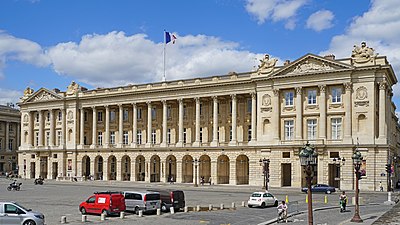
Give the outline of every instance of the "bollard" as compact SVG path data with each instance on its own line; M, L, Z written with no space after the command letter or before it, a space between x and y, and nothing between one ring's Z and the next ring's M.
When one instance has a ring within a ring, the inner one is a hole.
M209 206L209 211L212 211L213 207L213 205L211 203Z
M63 224L67 223L67 219L66 216L62 216L61 219L61 223Z
M120 219L124 219L125 217L125 212L120 212Z
M232 202L231 207L233 209L237 208L235 206L235 202Z
M328 196L325 196L324 199L324 203L327 204L328 202Z
M170 213L172 214L176 213L174 211L174 207L170 207Z
M157 216L160 216L161 214L161 209L157 209L156 212L157 212Z
M391 200L391 192L388 192L388 200L386 200L390 202Z
M242 201L242 205L241 203L242 207L246 207L245 202L246 201Z
M143 212L144 211L140 210L138 215L139 217L143 217Z
M197 205L196 207L196 211L199 212L200 210L200 205Z
M287 194L286 197L285 201L286 199L286 201L284 202L289 203L289 198Z
M224 209L224 205L225 204L221 203L220 208L222 211Z
M306 203L308 203L308 195L306 195Z
M184 212L187 213L188 211L188 207L186 205L184 208Z
M106 215L107 214L103 213L101 215L101 221L104 221L106 217Z
M87 216L86 215L82 215L82 222L87 222Z

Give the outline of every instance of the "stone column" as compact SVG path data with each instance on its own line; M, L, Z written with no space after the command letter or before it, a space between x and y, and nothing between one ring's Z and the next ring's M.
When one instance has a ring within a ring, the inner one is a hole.
M163 108L162 126L162 142L160 146L163 147L167 147L168 143L167 142L167 110L167 102L166 100L162 100Z
M19 145L20 144L22 143L20 139L21 139L21 128L20 123L16 123L16 128L17 126L16 131L16 144L17 142L16 146L15 150L16 148L18 151Z
M108 148L110 144L110 109L108 105L105 105L105 132L103 136L104 141L103 143L103 147Z
M183 105L183 99L178 99L179 108L178 123L178 142L176 143L176 147L182 147L183 145L183 116L184 112Z
M38 111L39 115L39 141L38 146L41 147L43 146L44 140L44 126L43 113L40 109L40 111ZM7 144L8 146L8 143Z
M352 83L350 82L346 82L348 83L344 83L345 89L345 100L344 104L345 110L344 132L344 138L347 143L352 143L352 103L351 99L352 91Z
M66 143L66 109L62 109L61 112L62 110L62 131L61 144L62 142L61 146L65 147Z
M47 179L52 179L52 176L53 170L52 166L51 153L48 158L47 156ZM50 113L51 115L51 112ZM51 145L51 142L50 143Z
M83 107L81 107L80 112L80 144L82 149L83 147L84 143L85 145L84 140L84 111Z
M380 82L379 85L379 139L381 139L383 141L386 137L386 133L385 129L386 125L386 95L385 97L386 89L387 85L386 82Z
M92 107L92 143L90 147L93 148L95 148L97 145L97 111L95 107Z
M296 140L302 140L302 134L303 128L302 130L303 125L302 110L302 87L297 87L295 88L296 92L296 129L295 128L296 133L295 138L296 136Z
M237 144L237 101L236 94L232 94L231 96L232 102L232 135L232 139L229 144L229 145L234 146L238 145Z
M256 121L257 115L257 109L256 102L257 94L254 92L251 93L252 103L251 120L251 141L249 142L254 143L255 143L257 139L256 137L257 123L257 119Z
M122 160L116 160L116 180L118 181L122 181L122 167L125 166L121 164L123 163Z
M136 159L132 158L131 159L130 174L131 174L130 179L130 181L138 181L137 179L136 164Z
M53 147L54 145L55 128L54 117L54 110L52 109L48 110L50 111L50 135L49 140L50 144L49 142L50 147Z
M34 113L30 111L28 113L29 120L28 129L28 138L27 143L29 147L32 147L34 144L33 140L34 134Z
M137 107L136 103L132 103L133 109L132 117L133 121L132 130L132 140L131 147L135 148L137 143Z
M200 99L201 98L197 97L195 99L196 108L195 109L195 142L193 143L193 147L199 147L200 145Z
M274 89L273 92L274 96L272 100L273 104L272 121L271 120L272 125L273 139L276 141L274 142L279 142L280 138L280 115L280 96L279 89Z
M218 97L216 96L211 97L213 98L213 139L211 143L210 142L210 146L218 146L219 142L218 137Z
M118 141L118 146L116 146L121 148L123 145L123 107L121 103L119 106L119 124Z
M5 144L5 150L8 151L13 149L9 149L9 135L10 137L9 132L10 123L8 122L6 122L5 135L5 141L4 146Z
M151 145L151 140L152 124L152 111L151 113L152 109L151 106L152 106L150 101L147 102L148 107L147 112L147 134L146 147L150 147Z
M176 182L178 183L182 183L182 161L176 161Z
M111 163L107 160L104 160L103 163L103 180L108 181L109 179L109 174L110 176L109 171L109 163Z
M96 177L95 175L97 171L95 171L95 156L91 156L90 165L90 175L92 175L95 179Z
M319 85L320 92L319 105L320 116L319 119L319 138L325 141L326 139L326 118L327 120L326 111L326 85Z

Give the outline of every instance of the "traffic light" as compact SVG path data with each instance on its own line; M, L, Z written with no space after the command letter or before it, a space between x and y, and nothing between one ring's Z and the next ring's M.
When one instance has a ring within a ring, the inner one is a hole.
M391 172L391 165L390 164L386 164L386 171L389 175Z

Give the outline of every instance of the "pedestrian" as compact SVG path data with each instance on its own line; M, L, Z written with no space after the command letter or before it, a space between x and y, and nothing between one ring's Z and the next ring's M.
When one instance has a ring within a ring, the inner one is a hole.
M339 198L340 202L339 201L340 205L340 212L345 212L346 210L347 201L347 197L345 193L345 191L343 191Z
M380 180L379 186L380 192L383 192L383 188L382 183Z
M212 183L212 180L211 175L208 180L209 185L213 184Z
M174 179L172 175L170 178L170 184L174 184Z
M279 204L277 208L278 210L278 223L281 220L285 220L286 224L287 222L287 215L288 207L285 201L282 201L281 204Z

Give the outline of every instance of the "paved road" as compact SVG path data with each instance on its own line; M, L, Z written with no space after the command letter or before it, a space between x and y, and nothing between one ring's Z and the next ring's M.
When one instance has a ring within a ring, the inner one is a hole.
M27 207L45 213L47 225L60 224L60 217L66 215L69 224L82 224L78 205L95 191L114 190L118 191L131 190L162 189L174 188L184 190L186 197L187 206L194 206L199 205L206 208L210 204L218 208L222 202L226 208L230 208L233 201L236 205L236 209L230 209L185 213L181 212L171 215L166 213L160 216L152 215L147 215L140 217L130 214L123 220L116 217L107 218L107 224L155 224L174 225L209 224L214 225L228 224L232 225L259 224L276 218L276 209L272 207L263 209L242 207L242 202L247 200L251 193L260 189L260 187L215 185L211 186L201 186L196 188L191 185L179 184L144 183L95 181L81 182L68 182L46 181L44 186L33 186L33 180L23 180L22 190L18 192L7 192L6 187L11 181L0 178L0 200L16 201ZM306 195L293 188L282 188L269 190L281 200L288 196L290 204L290 211L300 211L307 210L305 199ZM352 216L352 212L341 214L337 209L314 212L316 222L331 224L338 224ZM328 195L328 203L324 203L325 194L313 194L314 208L329 207L337 207L338 194ZM360 193L366 203L384 202L387 197L385 193L369 192L371 193ZM292 218L293 222L297 224L307 224L306 219L307 214L302 214ZM366 206L361 208L362 213L373 213L377 211L377 206ZM88 220L92 223L105 223L101 221L99 216L88 216ZM386 211L391 207L379 208ZM350 198L353 193L349 193Z

